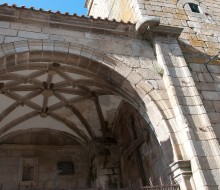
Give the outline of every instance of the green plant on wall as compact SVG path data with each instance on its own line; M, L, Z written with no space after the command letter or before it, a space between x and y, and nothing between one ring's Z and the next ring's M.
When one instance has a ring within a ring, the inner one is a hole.
M164 73L164 69L158 64L154 64L153 66L156 72L162 77L163 77Z

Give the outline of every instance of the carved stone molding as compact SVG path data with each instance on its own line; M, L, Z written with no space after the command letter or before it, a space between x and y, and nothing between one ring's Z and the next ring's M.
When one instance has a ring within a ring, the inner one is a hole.
M188 160L180 160L176 162L174 162L169 166L169 170L172 174L174 179L178 181L176 182L180 182L178 180L180 175L187 176L191 176L192 174L190 161Z
M181 160L174 162L169 165L168 171L167 169L169 175L173 178L173 180L179 184L181 188L181 190L183 189L190 190L192 189L192 186L190 180L192 176L191 165L189 160Z
M145 17L138 22L135 27L136 31L136 36L140 37L143 39L151 39L156 36L161 36L170 37L170 36L178 38L183 30L182 28L168 26L160 25L160 18L158 17L152 16L148 16L146 17Z
M148 17L144 17L138 22L137 22L135 27L137 32L138 32L139 36L140 35L146 34L145 33L148 29L149 31L151 27L154 27L159 26L160 22L160 18L159 17L151 16L146 16Z

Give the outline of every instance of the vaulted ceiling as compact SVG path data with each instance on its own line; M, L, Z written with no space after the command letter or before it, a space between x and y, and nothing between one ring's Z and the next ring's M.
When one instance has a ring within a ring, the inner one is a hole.
M51 62L39 63L25 63L10 67L10 71L0 74L0 100L1 104L0 109L0 131L1 137L0 139L16 131L35 129L50 129L67 133L76 139L79 143L87 143L92 139L102 137L107 137L111 128L115 113L122 99L110 88L108 83L97 76L82 72L78 69L74 69L68 65Z

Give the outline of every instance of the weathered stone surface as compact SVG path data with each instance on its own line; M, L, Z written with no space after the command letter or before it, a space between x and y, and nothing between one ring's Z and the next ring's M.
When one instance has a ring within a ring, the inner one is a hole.
M128 180L137 181L140 177L135 155L140 149L140 157L143 157L143 168L147 179L169 178L165 169L172 164L178 167L178 172L169 174L180 183L181 189L191 189L217 188L219 172L219 146L218 142L220 134L219 78L220 70L218 57L213 57L219 52L219 13L215 2L209 2L205 1L199 4L202 11L198 13L193 12L186 0L173 1L115 0L107 1L97 0L90 10L90 14L136 22L145 16L160 17L161 22L159 27L150 23L143 32L146 36L136 36L134 24L124 23L56 14L10 7L0 6L0 14L1 20L6 20L0 22L0 54L1 58L0 71L0 98L1 102L0 111L0 125L1 141L9 133L15 130L22 129L21 134L25 133L27 128L44 126L56 130L64 131L69 135L79 143L84 144L78 149L66 149L66 147L46 151L32 146L27 149L4 151L0 148L0 183L4 183L6 189L12 189L19 181L17 168L21 155L34 156L39 156L39 188L46 184L47 188L55 189L55 181L65 189L78 188L88 188L87 179L94 178L92 183L97 188L108 189L111 185L118 188L120 181L124 182L124 187L129 185ZM76 173L74 178L64 176L56 178L58 158L66 161L74 160ZM43 133L36 138L32 133L22 138L10 138L12 144L38 141L43 143L54 137L54 132L48 136ZM123 159L120 167L119 158L123 158L129 146L134 149L129 159ZM187 164L188 173L186 174L181 164L175 164L180 160L191 164L192 172ZM92 147L96 141L105 141L101 149ZM84 145L88 151L85 155L78 155ZM112 146L116 141L120 146L113 150L108 146ZM105 137L115 137L114 142L105 142L110 139ZM195 183L195 188L191 187L189 179ZM55 140L60 147L62 138ZM119 173L126 179L119 180ZM184 28L181 36L178 28ZM124 101L128 104L122 111ZM9 175L9 170L13 171L14 175ZM142 144L135 145L134 140ZM125 173L131 175L127 179ZM174 39L180 34L179 40ZM134 139L136 135L140 139ZM5 176L1 173L3 169Z

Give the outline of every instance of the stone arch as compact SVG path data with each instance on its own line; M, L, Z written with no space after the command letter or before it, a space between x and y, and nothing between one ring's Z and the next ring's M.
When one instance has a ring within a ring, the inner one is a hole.
M115 93L120 95L133 105L148 121L152 123L151 127L152 127L156 135L162 127L168 138L170 138L174 159L182 158L181 152L177 146L176 139L171 126L167 120L162 108L161 104L156 101L156 99L161 96L156 91L152 85L142 78L139 83L143 86L140 87L127 78L131 71L131 69L123 63L123 61L118 60L112 56L85 46L77 44L56 41L34 40L27 40L6 44L2 44L0 50L1 67L0 74L2 74L13 71L13 66L18 66L20 70L30 69L28 67L42 67L46 69L50 66L44 63L58 63L65 64L69 67L63 69L70 69L74 66L78 73L84 74L87 76L93 77L97 79L104 79L107 89L106 93ZM157 137L159 142L163 141L162 136L158 135ZM152 91L155 92L153 97L148 94ZM164 104L166 108L166 103L164 103ZM61 120L63 119L59 118L57 119Z
M71 143L74 143L83 145L83 144L80 139L79 139L76 137L65 132L61 132L57 130L45 129L32 128L30 129L20 130L13 132L9 133L3 137L1 138L0 143L1 144L6 142L7 143L15 144L13 142L15 142L19 140L15 139L23 135L25 136L26 134L43 133L47 132L47 133L51 134L55 134L57 136L63 137L63 140L67 140L66 139ZM37 144L32 144L32 143L28 141L29 142L25 142L26 143L30 143L30 145L39 145ZM85 144L84 146L81 147L87 148ZM40 142L40 144L43 144L45 142ZM58 146L59 144L59 142L55 142L57 143ZM11 140L13 141L12 143ZM28 140L30 140L29 138ZM35 140L36 142L36 139Z

